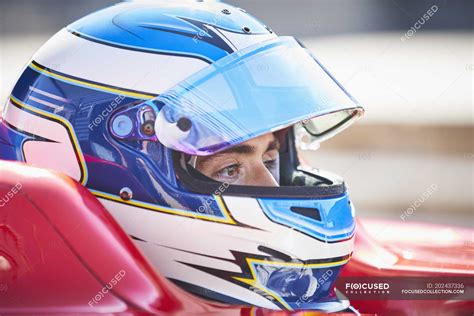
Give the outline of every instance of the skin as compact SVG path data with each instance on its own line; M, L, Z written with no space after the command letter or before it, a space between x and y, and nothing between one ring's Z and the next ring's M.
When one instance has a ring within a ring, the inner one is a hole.
M213 155L204 157L197 157L196 164L196 169L205 175L217 181L238 185L267 186L279 186L278 182L275 178L279 171L278 156L279 143L272 132L253 139Z

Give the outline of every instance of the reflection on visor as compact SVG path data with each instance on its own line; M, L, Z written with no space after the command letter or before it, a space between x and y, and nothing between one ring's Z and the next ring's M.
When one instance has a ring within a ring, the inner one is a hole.
M309 133L313 136L319 138L323 137L333 130L338 130L339 132L339 127L343 126L352 121L353 116L358 116L359 109L350 109L348 110L343 110L328 114L324 115L302 122L303 125L307 131Z
M357 103L331 76L307 50L292 37L282 37L257 44L222 58L156 98L146 103L157 106L159 110L155 124L156 137L167 147L193 155L209 155L255 137L313 118L305 127L312 135L323 138L328 133L334 133L351 123L362 114L362 109ZM325 118L319 122L315 117Z
M291 267L279 266L272 264L259 264L254 266L256 273L256 281L255 285L263 290L268 294L272 296L288 309L293 310L305 309L310 310L319 310L327 308L327 303L337 303L338 299L332 295L333 284L340 271L341 266L337 266L324 268L315 268L303 266L299 267ZM340 308L340 304L336 304L332 308Z

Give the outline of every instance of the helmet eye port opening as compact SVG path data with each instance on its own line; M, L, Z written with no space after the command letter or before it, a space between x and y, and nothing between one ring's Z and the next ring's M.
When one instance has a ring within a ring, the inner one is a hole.
M280 186L259 186L227 184L225 194L236 196L241 196L261 198L266 197L293 198L329 198L339 196L346 193L345 185L343 181L339 176L328 173L322 175L318 174L318 170L312 170L301 165L297 157L296 148L294 138L294 133L292 128L288 128L285 132L279 135L285 139L280 152ZM173 151L173 165L177 180L186 188L194 193L207 194L214 194L220 187L223 183L210 178L205 175L186 162L190 160L190 155L177 151Z

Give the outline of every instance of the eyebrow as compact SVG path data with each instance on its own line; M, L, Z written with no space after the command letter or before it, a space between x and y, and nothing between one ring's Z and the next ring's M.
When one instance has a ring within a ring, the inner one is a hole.
M210 156L202 157L201 163L207 163L215 158L216 158L222 155L231 153L244 154L252 154L256 151L256 147L251 145L246 144L242 144L227 149ZM278 139L275 139L269 143L265 151L266 152L270 151L271 150L277 150L280 148L280 144Z
M251 145L246 144L242 144L227 149L221 152L215 154L216 156L222 154L232 153L245 154L251 154L255 152L256 151L256 147ZM269 143L265 151L266 152L271 151L269 150L279 149L279 143L278 139L275 139Z

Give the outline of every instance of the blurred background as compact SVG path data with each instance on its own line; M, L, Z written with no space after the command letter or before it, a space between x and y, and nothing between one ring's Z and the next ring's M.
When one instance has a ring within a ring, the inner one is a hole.
M474 1L448 0L436 1L414 0L274 0L248 1L228 0L230 4L243 8L266 23L279 35L292 35L300 38L343 85L353 94L366 109L365 117L346 131L324 143L318 151L302 153L314 165L342 175L346 181L359 216L409 221L419 221L473 227L474 215L473 183L474 179L473 58L473 23ZM25 64L34 52L52 35L63 27L86 14L118 2L110 0L0 0L0 97L3 104Z

